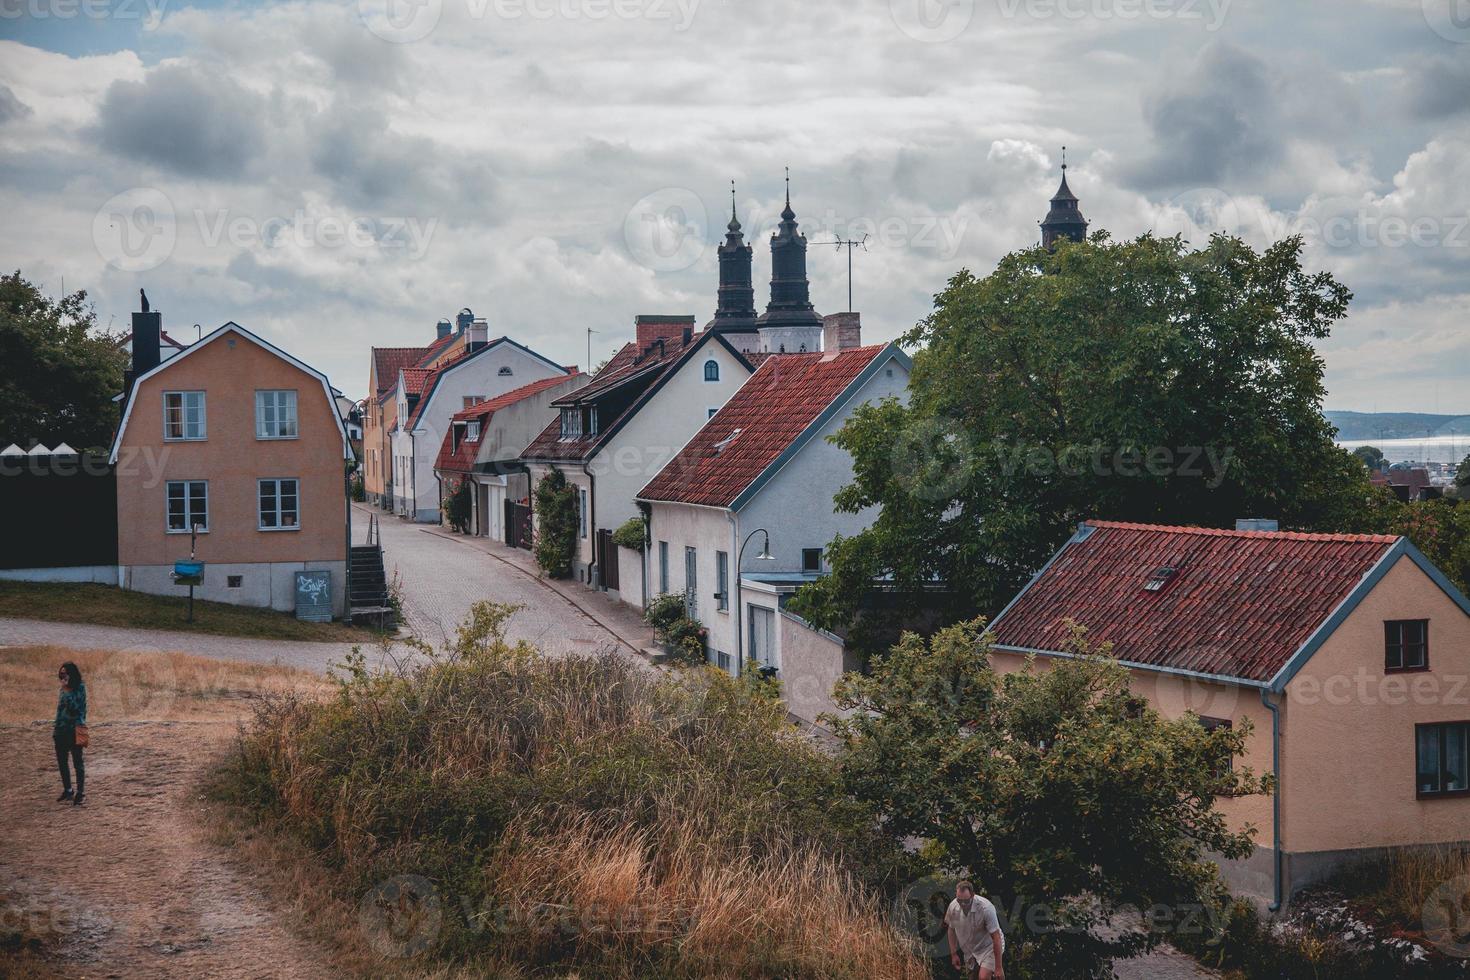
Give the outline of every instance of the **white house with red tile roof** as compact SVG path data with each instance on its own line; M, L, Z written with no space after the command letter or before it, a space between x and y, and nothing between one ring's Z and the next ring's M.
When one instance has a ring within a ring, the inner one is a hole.
M634 496L750 377L753 365L721 334L709 330L695 335L693 316L637 316L635 342L625 345L585 387L555 402L560 414L521 454L534 484L557 468L577 492L579 504L579 541L572 567L577 578L590 585L620 591L617 549L610 541L611 532L640 513Z
M1458 844L1470 839L1470 602L1405 537L1229 530L1087 521L991 624L995 669L1013 671L1069 655L1068 636L1074 622L1131 670L1133 688L1169 718L1192 712L1206 725L1254 725L1242 764L1277 775L1277 794L1221 800L1219 807L1237 830L1249 824L1258 830L1256 856L1222 868L1236 891L1279 903L1342 864L1406 846Z
M395 427L391 433L392 470L391 479L394 512L417 521L434 523L440 520L440 492L433 468L455 413L540 379L569 376L567 368L506 337L487 340L485 320L476 319L468 328L466 345L431 368L402 367L392 396L396 399Z
M784 354L767 357L749 380L637 496L649 509L648 594L683 593L690 613L707 627L710 661L737 674L743 660L759 661L784 681L793 713L809 718L830 707L830 682L806 690L813 675L834 680L841 669L840 641L829 638L827 653L839 660L834 664L794 663L786 647L792 624L811 632L779 608L798 586L823 574L822 550L836 535L853 535L870 524L876 512L845 513L834 510L833 495L852 479L851 455L828 440L860 406L888 398L905 399L911 361L894 343L813 353Z
M529 482L519 457L526 447L559 414L552 402L584 387L591 378L585 374L577 372L540 379L455 414L442 442L435 465L442 501L454 492L462 481L471 484L471 512L468 533L509 543L505 519L506 502L528 504Z

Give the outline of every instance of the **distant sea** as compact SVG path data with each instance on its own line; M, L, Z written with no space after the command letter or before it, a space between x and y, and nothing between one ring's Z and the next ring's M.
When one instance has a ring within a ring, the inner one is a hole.
M1459 434L1430 436L1415 438L1339 440L1337 444L1350 450L1365 445L1372 445L1379 449L1391 463L1404 461L1425 462L1458 463L1470 453L1470 432Z

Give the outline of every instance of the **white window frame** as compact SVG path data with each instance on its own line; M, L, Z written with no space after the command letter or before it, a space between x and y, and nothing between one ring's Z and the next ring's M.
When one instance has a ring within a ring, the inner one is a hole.
M258 389L255 393L255 432L257 440L267 441L291 440L298 439L300 431L298 390L294 389ZM271 399L276 416L274 421L278 431L281 426L283 401L277 397L289 394L289 404L293 431L289 434L271 434L266 431L266 424L264 411L267 397Z
M256 502L257 506L257 529L263 532L299 531L301 526L301 480L296 477L278 477L276 478L261 478L257 480ZM288 481L295 484L295 513L296 523L292 525L267 526L264 521L265 514L261 506L261 499L266 484L274 484L273 500L275 507L275 516L279 523L281 512L281 484Z
M728 614L729 610L729 578L728 555L725 551L716 551L716 611Z
M577 488L578 498L578 511L579 537L585 540L588 536L588 500L586 488Z
M166 442L205 441L207 437L207 403L206 392L202 390L175 390L163 392L163 437ZM179 397L179 422L181 435L173 436L169 435L170 423L170 413L169 400L173 397ZM191 396L198 396L198 435L189 435L188 403Z
M476 442L480 441L481 433L480 428L481 424L479 420L469 420L466 427L465 442Z
M209 480L182 479L165 481L165 532L171 534L189 534L196 523L200 524L200 533L209 533ZM184 528L174 528L171 524L171 488L176 485L183 486L184 513L185 523ZM193 498L190 487L197 484L203 487L204 513L202 523L194 520L195 515L190 508L190 503Z

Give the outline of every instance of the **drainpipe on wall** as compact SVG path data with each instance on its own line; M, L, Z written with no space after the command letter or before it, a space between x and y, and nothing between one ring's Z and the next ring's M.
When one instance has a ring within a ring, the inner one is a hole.
M649 564L653 541L651 522L652 518L652 504L638 501L637 505L642 513L644 520L644 547L642 552L640 564L641 580L641 598L642 608L646 611L649 605Z
M733 567L733 595L735 638L735 674L738 678L743 670L743 641L740 556L740 540L738 520L734 512L727 512L727 518L731 526L732 542L731 554L734 558Z
M601 585L600 581L594 582L594 575L600 580L600 567L597 562L596 528L595 517L595 478L588 468L588 462L584 461L581 468L588 479L588 512L587 531L591 552L592 561L589 565L588 574L588 584L597 587Z
M1275 784L1273 795L1273 900L1267 909L1272 912L1278 911L1283 903L1282 869L1283 863L1281 832L1281 794L1283 783L1281 771L1280 740L1280 707L1270 699L1270 692L1263 688L1260 692L1260 697L1263 704L1272 714L1272 753Z

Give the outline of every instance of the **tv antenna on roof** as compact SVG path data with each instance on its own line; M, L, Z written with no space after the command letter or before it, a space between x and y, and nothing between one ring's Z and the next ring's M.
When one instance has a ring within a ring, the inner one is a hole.
M820 242L815 244L824 245L832 245L839 249L847 248L847 259L848 297L847 312L853 312L853 281L852 254L854 248L862 248L865 252L868 251L866 243L870 235L865 234L862 240L858 241L838 239L832 242Z

